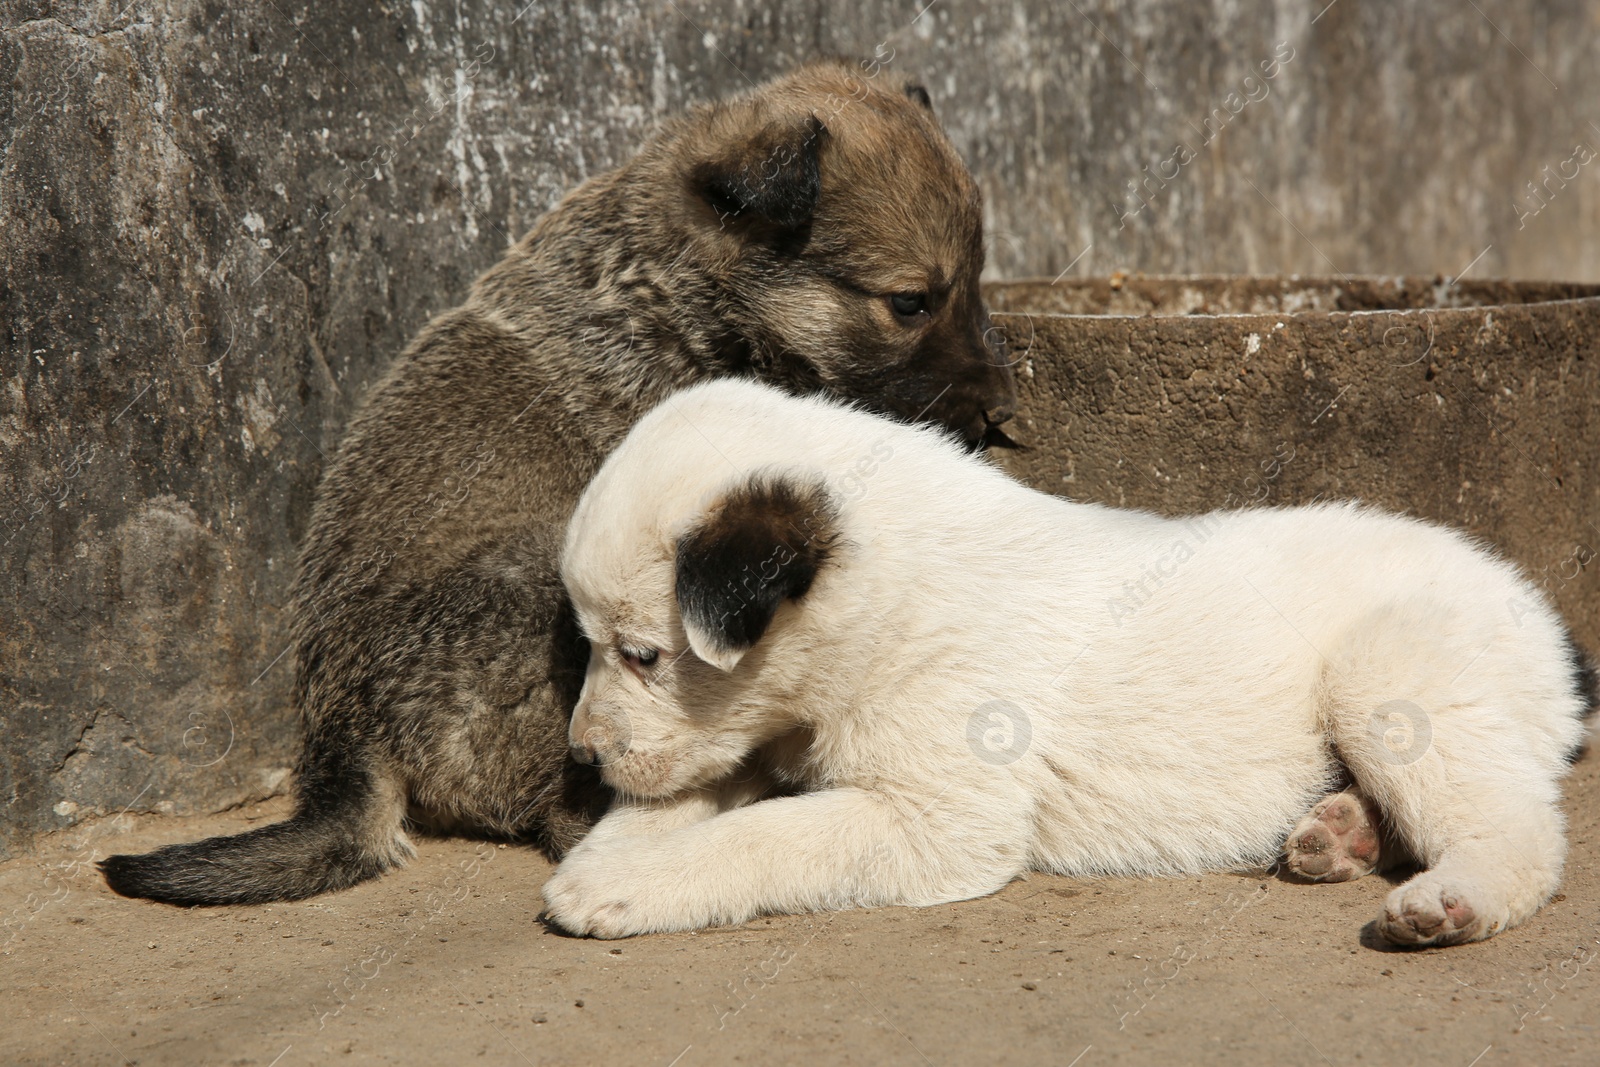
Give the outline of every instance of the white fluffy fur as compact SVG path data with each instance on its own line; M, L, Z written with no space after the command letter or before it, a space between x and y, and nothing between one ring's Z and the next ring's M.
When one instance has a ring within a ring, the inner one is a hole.
M641 421L592 482L571 523L562 570L593 652L572 735L594 746L622 798L544 887L550 917L573 932L609 937L743 921L762 913L947 902L992 892L1030 869L1073 875L1179 874L1268 862L1344 767L1383 812L1388 833L1425 869L1392 893L1378 927L1396 942L1477 940L1530 917L1556 889L1565 849L1557 783L1583 730L1563 626L1542 595L1512 567L1454 531L1352 505L1236 511L1180 521L1061 499L1028 489L936 433L737 381L680 392ZM805 597L783 604L763 638L725 671L691 652L673 595L677 538L751 472L825 480L839 509L840 541ZM618 647L661 649L656 667L638 671L621 660ZM1382 737L1411 726L1417 749L1397 755Z

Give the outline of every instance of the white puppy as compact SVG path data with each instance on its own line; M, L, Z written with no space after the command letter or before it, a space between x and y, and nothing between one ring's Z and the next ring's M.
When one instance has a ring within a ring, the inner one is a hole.
M622 798L545 885L549 918L571 932L611 937L743 921L763 913L949 902L992 892L1030 869L1077 875L1177 874L1261 864L1288 851L1289 868L1314 879L1354 878L1399 855L1425 868L1390 894L1377 928L1397 944L1445 944L1485 938L1531 916L1556 889L1565 851L1558 783L1581 741L1594 680L1545 598L1511 566L1454 531L1350 505L1220 513L1182 520L1071 502L1028 489L936 433L739 381L680 392L640 422L588 487L569 528L562 569L592 655L569 735L578 758L597 761Z

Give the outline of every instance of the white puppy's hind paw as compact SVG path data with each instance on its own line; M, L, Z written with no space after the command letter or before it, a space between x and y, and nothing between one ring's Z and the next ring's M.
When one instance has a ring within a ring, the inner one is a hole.
M1378 921L1378 932L1392 944L1407 946L1450 945L1485 939L1505 928L1508 920L1506 908L1492 904L1481 891L1441 879L1432 872L1424 872L1393 891L1386 900L1384 914Z
M1381 858L1380 814L1374 802L1358 790L1352 788L1323 799L1296 826L1287 839L1285 847L1287 867L1296 874L1315 881L1341 882L1363 877L1377 868Z

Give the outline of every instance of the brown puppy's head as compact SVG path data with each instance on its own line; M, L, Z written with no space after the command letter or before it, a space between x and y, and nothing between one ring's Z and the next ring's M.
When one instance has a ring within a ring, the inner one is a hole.
M978 292L984 258L981 193L933 115L926 91L879 68L871 75L857 64L816 63L733 100L701 109L668 130L652 160L674 193L659 209L673 213L697 253L679 262L710 287L721 311L718 334L707 341L726 371L752 374L795 391L821 389L900 417L942 423L976 444L1015 410L1014 382L1003 345Z

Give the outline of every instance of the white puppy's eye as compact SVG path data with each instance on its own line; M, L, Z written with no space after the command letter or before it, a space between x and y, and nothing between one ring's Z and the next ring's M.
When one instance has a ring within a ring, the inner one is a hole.
M647 669L655 664L659 657L659 651L655 649L634 649L623 647L619 649L621 657L629 666L639 670Z

